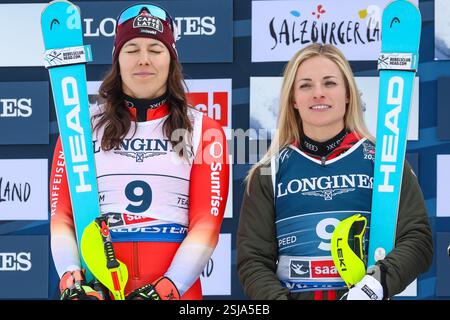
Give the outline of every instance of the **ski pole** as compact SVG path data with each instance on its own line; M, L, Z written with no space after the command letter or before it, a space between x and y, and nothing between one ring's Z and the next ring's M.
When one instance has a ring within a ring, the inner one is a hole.
M340 222L336 227L332 235L331 242L331 254L337 270L341 277L349 288L361 280L364 276L366 272L366 268L364 262L363 239L367 223L367 219L360 214L356 214ZM353 250L349 245L349 235L352 228L354 229L353 237L354 245Z
M116 300L125 300L124 290L128 279L128 271L126 265L116 258L106 217L102 216L97 218L90 224L86 228L83 234L81 242L81 251L88 267L97 280L101 282L104 286L110 290Z

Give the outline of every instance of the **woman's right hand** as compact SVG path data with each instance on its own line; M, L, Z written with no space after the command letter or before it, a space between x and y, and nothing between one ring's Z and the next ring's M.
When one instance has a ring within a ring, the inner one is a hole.
M60 300L104 300L104 296L102 293L95 290L90 283L86 283L86 282L83 270L77 270L75 271L68 271L64 273L60 281L59 287L61 292Z

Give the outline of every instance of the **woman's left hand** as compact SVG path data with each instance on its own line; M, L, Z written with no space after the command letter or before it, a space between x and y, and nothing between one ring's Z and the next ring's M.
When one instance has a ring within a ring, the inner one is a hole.
M178 290L174 284L169 278L165 277L161 277L157 279L157 280L150 284L145 285L133 291L126 296L126 300L179 300L180 298Z

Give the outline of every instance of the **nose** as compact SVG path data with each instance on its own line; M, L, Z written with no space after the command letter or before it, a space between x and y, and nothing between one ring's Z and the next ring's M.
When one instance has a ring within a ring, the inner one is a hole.
M148 50L141 50L139 56L138 64L141 65L150 65L151 63L151 59L150 54L146 51Z
M315 86L314 87L313 95L314 99L320 99L325 97L324 92L322 85L319 84Z

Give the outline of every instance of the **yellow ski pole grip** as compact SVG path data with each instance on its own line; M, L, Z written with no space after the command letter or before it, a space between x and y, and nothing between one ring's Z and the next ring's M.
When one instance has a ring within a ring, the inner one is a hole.
M362 245L364 235L367 223L367 219L360 214L356 214L342 221L336 226L336 227L332 235L331 242L331 254L335 265L341 277L349 288L360 281L366 273L366 268L363 259L364 257ZM354 242L354 249L350 248L348 240L349 240L350 229L355 225Z
M83 233L81 241L81 252L88 267L97 280L101 282L104 286L110 290L116 300L125 300L124 291L128 278L128 271L126 265L116 258L113 247L106 217L102 217L97 218L86 227Z

